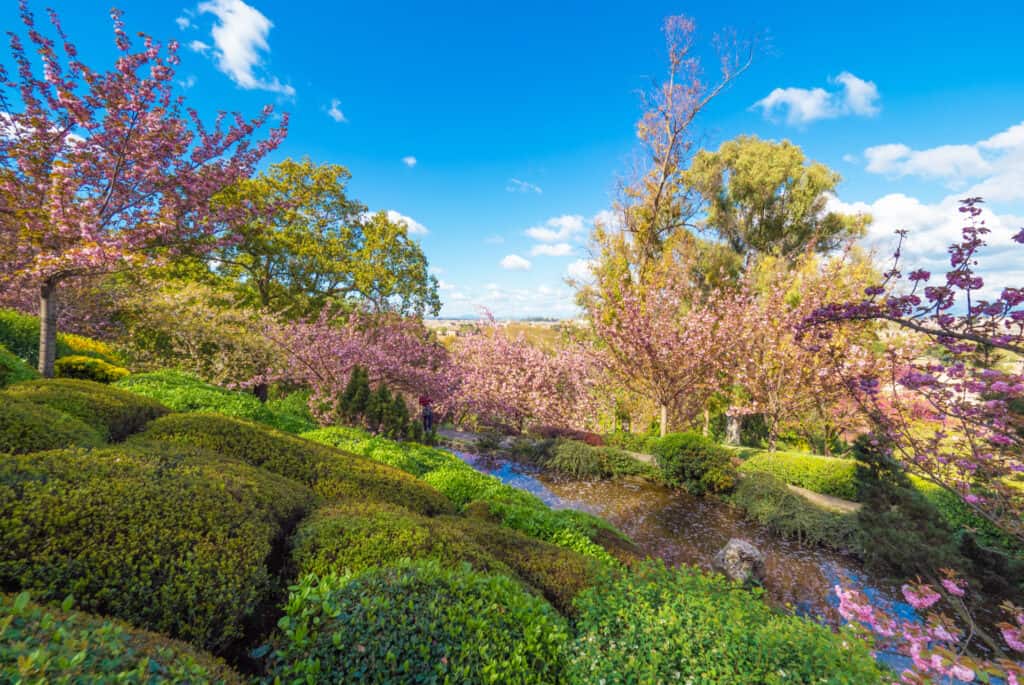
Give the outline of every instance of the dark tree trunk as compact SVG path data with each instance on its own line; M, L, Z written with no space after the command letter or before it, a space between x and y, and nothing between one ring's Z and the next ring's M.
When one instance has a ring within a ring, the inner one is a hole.
M54 374L54 366L56 355L57 314L58 304L56 282L48 279L40 288L40 323L39 356L38 370L44 378L52 378Z

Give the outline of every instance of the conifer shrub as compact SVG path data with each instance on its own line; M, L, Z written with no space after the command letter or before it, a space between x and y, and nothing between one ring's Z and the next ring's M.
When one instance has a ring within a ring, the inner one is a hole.
M168 413L168 409L158 402L114 387L91 381L72 379L44 379L19 383L4 390L3 394L11 398L49 407L73 416L101 433L106 440L120 441L144 428L149 421Z
M654 444L653 451L665 482L674 487L684 487L693 494L716 493L731 490L736 481L736 472L731 462L729 451L708 438L696 433L673 433L663 437Z
M244 680L223 662L184 643L134 627L120 621L73 611L71 597L60 606L41 605L31 601L28 592L15 595L0 595L0 683L103 683L114 682L137 683L178 682L241 685Z
M129 370L123 367L113 365L99 358L81 355L71 355L57 359L54 368L55 376L59 378L70 378L93 381L106 384L113 383L126 377L130 374Z
M300 484L231 459L173 445L135 443L91 451L69 450L0 457L0 588L27 590L43 601L59 601L72 594L82 610L114 616L140 627L160 632L217 652L242 636L247 625L261 614L276 584L268 564L294 522L310 508L313 495Z
M102 434L76 418L47 406L0 396L0 453L21 454L76 446L83 447L98 447L104 443Z
M524 591L516 582L504 576L479 574L468 567L446 568L435 561L408 562L351 575L306 576L292 591L277 633L269 646L269 675L281 682L329 683L348 682L385 683L415 682L490 683L560 683L568 631L565 620L545 601Z
M148 438L197 446L234 458L306 484L316 493L327 498L357 498L395 503L424 514L449 513L453 511L452 503L441 493L403 471L345 452L250 422L213 414L194 413L171 415L153 423L145 433Z

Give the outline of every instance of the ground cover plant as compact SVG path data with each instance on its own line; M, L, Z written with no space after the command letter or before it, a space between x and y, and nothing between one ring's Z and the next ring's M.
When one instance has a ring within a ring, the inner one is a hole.
M739 468L740 473L769 473L786 482L820 493L850 500L856 500L858 491L857 478L858 461L851 459L840 459L808 454L788 452L761 452L745 460Z

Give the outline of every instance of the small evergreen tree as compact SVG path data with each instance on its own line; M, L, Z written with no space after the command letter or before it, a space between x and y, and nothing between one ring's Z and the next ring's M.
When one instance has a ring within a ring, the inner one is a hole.
M367 403L365 414L368 425L371 431L377 432L383 428L383 425L389 413L392 402L391 394L385 383L381 382L375 391L371 394Z
M393 397L384 420L384 431L387 436L396 439L402 439L406 437L409 427L409 413L405 400L400 394L396 393Z

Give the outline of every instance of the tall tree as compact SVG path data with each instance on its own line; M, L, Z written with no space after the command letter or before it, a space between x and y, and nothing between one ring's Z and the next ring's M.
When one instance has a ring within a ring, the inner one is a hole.
M846 215L826 210L827 200L841 179L838 173L819 163L807 161L801 149L788 141L778 142L763 140L755 136L741 136L722 144L717 151L699 151L682 177L684 183L699 194L706 204L706 215L701 225L746 258L759 254L792 257L808 250L826 252L835 249L842 241L863 235L870 218L862 215Z
M300 161L288 160L275 164L255 178L244 180L218 197L219 203L246 217L234 227L241 238L222 248L216 256L216 272L236 282L250 303L295 317L314 315L330 300L360 302L377 311L391 310L401 313L436 314L440 307L436 279L429 274L427 260L419 244L409 236L406 223L391 221L384 211L368 216L365 206L347 196L346 189L351 176L346 167L334 164L316 164L307 158Z
M287 120L257 144L252 136L270 114L270 107L250 122L236 113L225 127L225 114L218 115L214 129L205 128L195 110L185 108L182 98L173 94L177 42L162 45L143 35L141 48L134 48L117 11L112 12L115 44L120 55L111 69L100 72L82 62L53 11L49 17L61 45L40 33L24 0L20 12L30 45L40 57L42 76L19 35L11 33L10 44L17 77L0 67L0 256L5 282L29 278L37 288L41 316L40 371L47 377L54 373L58 289L65 280L138 266L209 240L222 222L210 220L210 197L250 174L258 161L282 141Z

